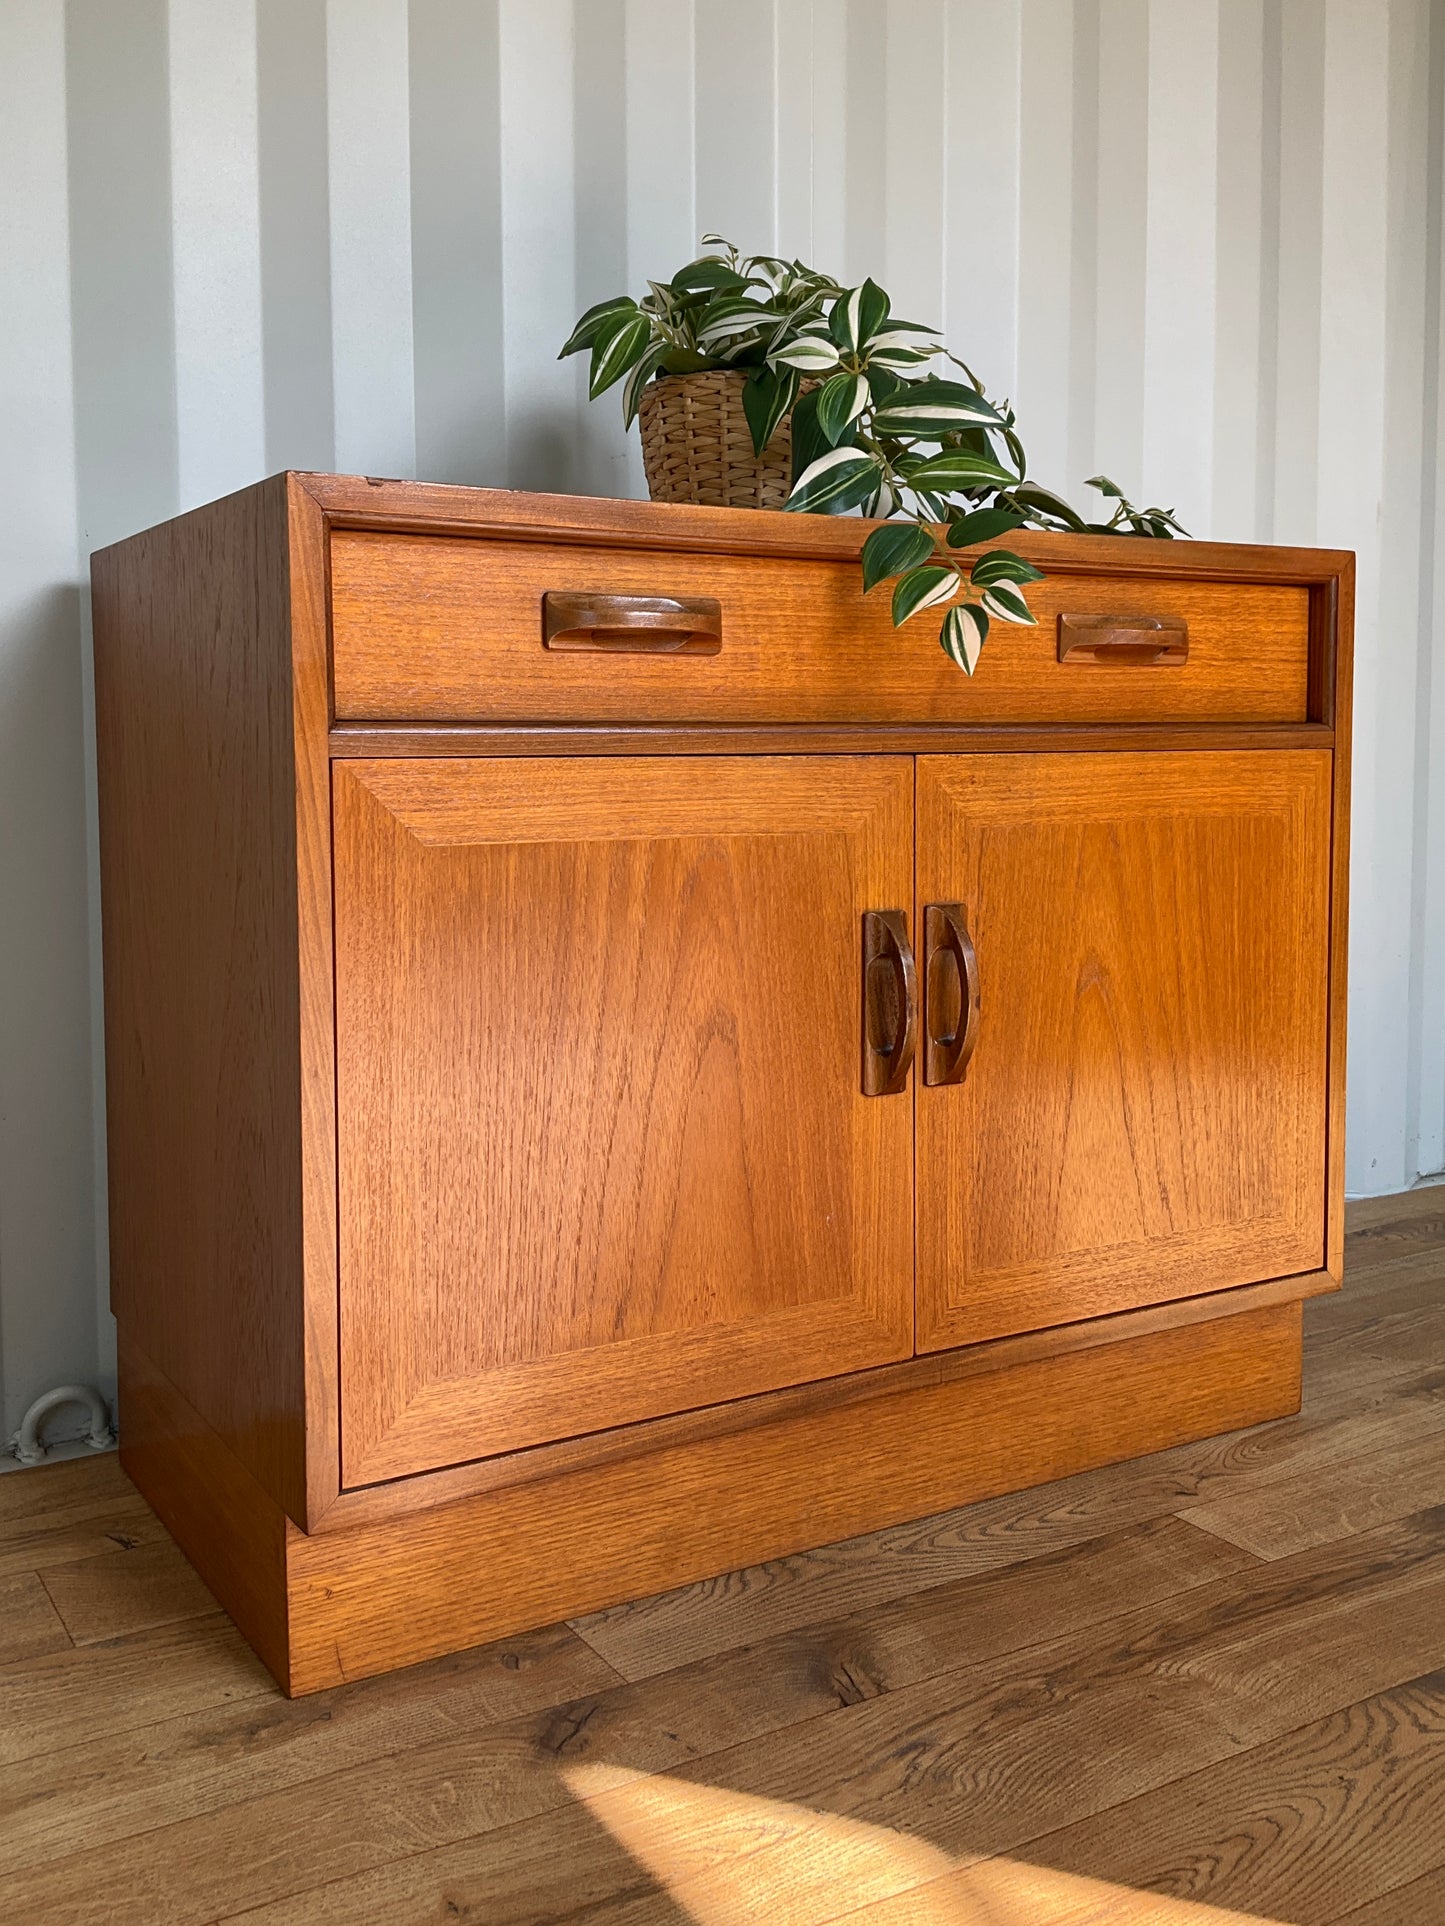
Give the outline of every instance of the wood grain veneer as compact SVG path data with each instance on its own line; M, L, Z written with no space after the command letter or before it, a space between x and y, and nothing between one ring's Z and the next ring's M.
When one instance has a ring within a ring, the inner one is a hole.
M280 1505L305 1516L306 1396L303 1344L303 1204L296 754L293 704L287 484L282 477L92 557L105 991L111 1302L122 1329L177 1384Z
M1117 613L1122 587L1109 575L1050 576L1029 590L1037 628L996 624L977 675L966 679L921 633L893 630L885 596L864 598L855 562L727 557L433 537L338 529L331 538L335 710L340 719L796 721L1116 721L1187 720L1295 722L1308 716L1309 597L1303 587L1175 581L1130 586L1143 615L1167 615L1189 625L1189 659L1181 668L1058 661L1054 634L1059 614ZM541 648L543 596L562 592L712 598L721 603L723 640L717 655L559 655Z
M865 1099L858 1080L859 928L865 911L910 901L913 858L911 759L862 758L401 761L338 764L335 780L341 1215L341 1384L345 1484L355 1485L901 1358L912 1352L912 1102Z
M918 1346L931 1350L1179 1296L1204 1274L1220 1287L1324 1264L1331 759L1327 752L924 758L919 763L919 904L964 904L983 986L976 1049L960 1084L918 1088Z

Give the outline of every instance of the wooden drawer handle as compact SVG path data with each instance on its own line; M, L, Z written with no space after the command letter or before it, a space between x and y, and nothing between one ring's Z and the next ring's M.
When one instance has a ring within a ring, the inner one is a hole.
M550 592L543 595L543 646L555 650L717 655L721 650L722 606L716 599Z
M903 1090L915 1052L917 1025L917 976L904 911L868 911L863 918L863 953L862 1090L866 1096L887 1096Z
M1189 649L1187 622L1181 619L1145 616L1060 614L1058 621L1058 661L1080 663L1133 664L1145 666L1183 665L1187 660Z
M975 948L968 931L965 907L960 904L929 904L925 910L925 1005L924 1082L931 1086L961 1083L976 1045L980 1018L980 974ZM943 1013L943 978L950 961L956 974L957 1014L950 1010L946 1027L937 1020Z

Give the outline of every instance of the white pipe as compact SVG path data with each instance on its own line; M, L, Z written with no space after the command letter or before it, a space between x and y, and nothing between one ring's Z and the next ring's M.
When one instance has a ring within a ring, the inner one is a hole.
M45 1418L58 1408L73 1403L85 1404L89 1409L90 1431L84 1442L95 1451L109 1450L115 1442L106 1405L95 1388L81 1385L65 1385L47 1392L34 1401L23 1416L20 1427L11 1441L11 1448L21 1466L32 1466L44 1463L48 1449L39 1436L40 1427Z

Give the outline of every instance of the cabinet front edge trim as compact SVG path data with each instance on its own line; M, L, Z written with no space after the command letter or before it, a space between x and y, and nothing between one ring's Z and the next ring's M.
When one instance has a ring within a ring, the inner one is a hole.
M596 722L450 723L390 721L336 724L329 733L330 755L336 760L364 757L501 757L663 754L683 756L757 754L951 754L1144 751L1224 751L1333 748L1335 731L1327 724L1308 722L1285 724L1030 724L768 723L625 724Z

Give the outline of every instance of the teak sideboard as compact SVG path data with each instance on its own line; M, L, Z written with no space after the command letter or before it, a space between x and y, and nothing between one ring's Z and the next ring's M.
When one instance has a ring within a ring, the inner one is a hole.
M94 556L113 1304L120 1325L122 1462L287 1692L302 1693L934 1511L1298 1409L1302 1299L1340 1282L1352 557L1344 553L1028 534L1037 628L995 626L972 681L945 659L925 618L895 633L884 594L861 595L858 521L284 474Z

